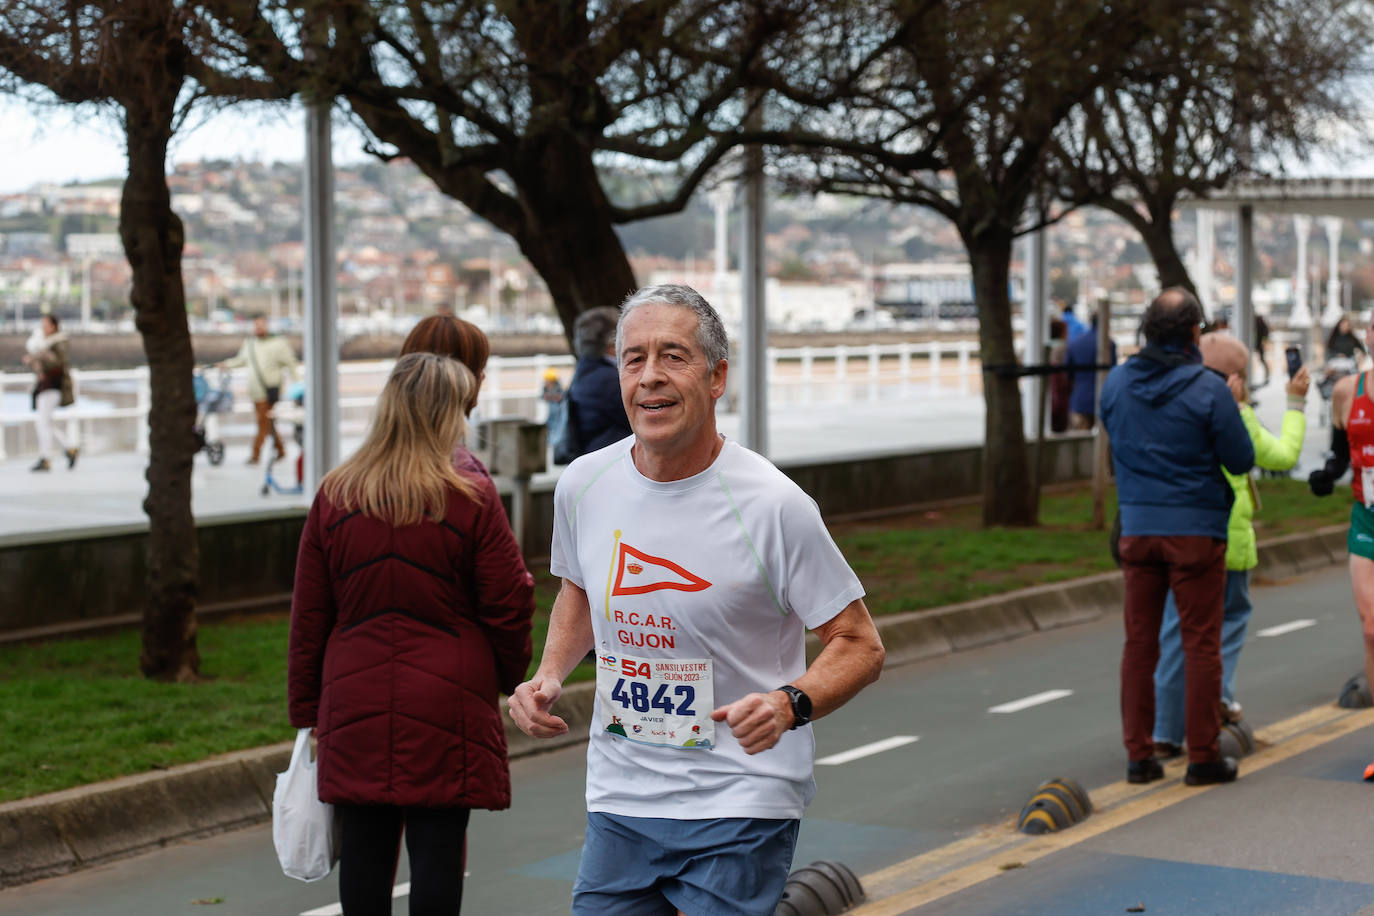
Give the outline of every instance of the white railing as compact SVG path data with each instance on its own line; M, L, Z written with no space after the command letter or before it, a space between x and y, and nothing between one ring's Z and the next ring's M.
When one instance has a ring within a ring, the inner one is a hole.
M845 404L942 393L975 394L982 391L974 341L832 347L769 348L767 352L770 402L779 405ZM76 403L58 410L55 418L65 425L67 441L80 444L85 452L148 451L147 419L152 397L147 367L125 370L72 370ZM575 361L568 355L540 355L529 357L493 357L488 361L477 410L482 417L519 416L542 421L545 409L540 395L544 371L557 368L566 388ZM0 459L36 451L35 416L26 403L34 381L30 373L0 373ZM339 371L341 434L361 434L393 360L342 363ZM220 436L238 443L251 439L255 426L253 407L247 396L247 369L231 373L232 409L219 417Z

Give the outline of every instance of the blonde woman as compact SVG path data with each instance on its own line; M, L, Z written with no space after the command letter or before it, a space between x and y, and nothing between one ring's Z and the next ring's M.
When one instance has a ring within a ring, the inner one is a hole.
M388 914L403 830L410 859L412 914L460 911L464 839L470 808L505 809L510 803L509 773L498 692L510 692L523 679L531 656L532 584L491 478L456 470L451 461L476 384L471 373L456 360L424 352L399 358L381 394L368 436L356 453L324 478L301 537L291 613L289 657L289 709L291 725L317 729L319 798L334 804L342 825L340 892L345 916Z

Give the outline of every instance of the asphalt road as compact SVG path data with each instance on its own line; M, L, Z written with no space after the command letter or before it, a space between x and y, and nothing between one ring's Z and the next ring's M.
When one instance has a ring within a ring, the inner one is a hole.
M1015 814L1039 782L1070 776L1089 789L1118 781L1125 775L1116 701L1121 622L1114 614L1103 620L893 670L840 712L816 725L818 758L842 754L841 761L817 767L818 794L803 825L796 866L822 858L844 861L860 875L941 846ZM319 916L338 912L335 879L307 886L280 875L266 825L175 847L68 876L0 892L0 912L41 916L180 914ZM472 914L565 914L582 835L583 748L578 747L514 762L515 806L506 813L475 813L472 821L465 912ZM1250 641L1240 661L1237 694L1256 728L1331 701L1342 683L1359 668L1362 651L1343 566L1301 580L1256 588ZM879 741L891 749L843 760ZM1258 631L1309 620L1271 637ZM403 894L396 902L395 913L407 912Z

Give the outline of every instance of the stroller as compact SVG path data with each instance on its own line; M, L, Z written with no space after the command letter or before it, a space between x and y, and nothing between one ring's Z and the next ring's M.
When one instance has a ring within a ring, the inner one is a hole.
M223 460L225 452L224 443L220 436L219 415L231 411L233 404L233 397L230 386L232 377L227 370L219 370L218 388L212 388L207 377L208 368L193 373L193 393L197 406L197 415L193 428L197 450L204 450L211 465L218 466Z
M277 480L273 473L273 467L279 459L273 458L266 462L264 480L260 491L262 496L267 496L274 492L279 494L294 495L303 493L304 429L305 414L303 407L305 387L303 382L296 382L287 389L286 396L273 407L272 413L274 422L279 420L292 423L293 429L292 439L296 443L298 451L295 462L296 481L293 487Z

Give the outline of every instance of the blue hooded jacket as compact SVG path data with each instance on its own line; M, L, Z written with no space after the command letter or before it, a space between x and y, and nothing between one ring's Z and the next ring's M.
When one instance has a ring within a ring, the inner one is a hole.
M1233 493L1220 468L1235 474L1247 473L1254 465L1254 447L1231 392L1220 375L1204 367L1197 347L1162 347L1151 345L1109 372L1102 389L1101 417L1110 440L1116 475L1123 536L1211 536L1225 541Z

